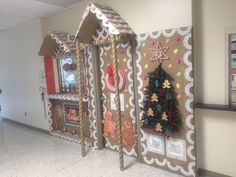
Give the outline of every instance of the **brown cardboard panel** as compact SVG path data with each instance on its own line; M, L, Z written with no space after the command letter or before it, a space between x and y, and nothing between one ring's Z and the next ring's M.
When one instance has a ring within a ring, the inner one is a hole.
M179 104L178 108L180 112L182 121L182 127L179 132L172 135L172 137L186 142L186 160L180 160L166 156L166 147L164 155L149 151L147 147L147 134L156 135L158 134L153 130L141 129L141 141L143 154L142 156L143 162L168 170L170 170L188 176L196 176L195 148L194 143L195 139L194 132L194 121L192 105L193 101L193 94L192 90L193 86L192 69L192 49L191 45L192 41L191 36L191 27L182 28L148 33L138 35L137 40L138 45L136 49L137 58L138 78L139 87L138 91L140 107L142 107L144 88L148 85L147 73L153 71L157 66L157 62L151 61L153 54L153 50L157 49L159 42L163 48L167 47L168 49L166 53L168 60L162 60L162 67L166 72L172 76L174 80L173 84L175 87L176 97ZM140 116L142 116L142 112L140 108L136 108L139 110ZM166 146L167 139L164 142Z
M58 130L62 132L63 132L63 129L66 128L66 132L72 134L74 130L79 136L79 127L74 126L71 124L67 124L65 123L64 110L65 112L63 105L65 103L69 104L72 103L77 103L72 101L68 101L58 100L51 99L50 101L52 105L51 110L52 114L51 119L52 117L52 124L53 130ZM90 137L89 125L89 121L87 118L86 114L85 113L84 123L85 123L84 127L85 131L85 137ZM87 105L85 103L84 107L86 111L86 109ZM85 110L84 112L86 112Z
M77 38L78 41L82 43L90 43L91 39L92 41L92 36L95 32L99 23L98 19L96 18L95 14L89 13L84 20L82 26L80 28L80 33L78 33Z
M55 50L56 52L57 45L56 41L52 39L48 34L44 39L43 44L42 44L39 52L39 56L55 56Z

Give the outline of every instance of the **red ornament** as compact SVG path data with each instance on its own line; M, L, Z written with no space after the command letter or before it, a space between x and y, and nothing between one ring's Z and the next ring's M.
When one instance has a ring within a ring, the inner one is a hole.
M178 57L176 60L176 64L180 64L181 62L181 61Z
M179 42L181 39L181 37L179 35L175 37L175 40Z
M167 113L169 119L172 119L172 113L170 112Z
M156 42L155 44L155 41L152 41L152 45L155 46Z
M160 97L163 97L165 94L165 89L160 89Z
M143 76L143 80L147 80L148 77L147 76Z

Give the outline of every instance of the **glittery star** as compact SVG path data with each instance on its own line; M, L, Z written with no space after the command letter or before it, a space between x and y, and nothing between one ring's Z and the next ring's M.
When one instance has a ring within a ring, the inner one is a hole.
M156 123L158 124L155 126L155 131L160 132L162 132L162 125L160 123Z
M163 84L163 88L170 88L170 82L167 80L165 80Z
M150 116L154 116L154 113L152 109L150 107L147 112L147 115Z
M159 42L158 41L157 48L155 49L152 48L151 50L153 54L151 59L152 63L153 61L157 61L158 65L159 64L164 60L168 60L169 59L166 53L168 52L166 51L170 48L166 47L162 47L161 43Z
M167 121L168 119L167 120L168 117L166 113L167 112L163 112L162 116L162 120L163 120Z
M158 97L154 92L153 95L151 97L151 102L158 102Z

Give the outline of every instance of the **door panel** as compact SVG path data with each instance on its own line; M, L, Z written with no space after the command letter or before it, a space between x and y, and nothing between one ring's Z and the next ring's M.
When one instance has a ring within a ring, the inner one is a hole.
M126 42L117 45L118 70L121 108L122 130L123 140L124 152L129 155L137 156L137 144L135 138L135 109L134 102L133 79L132 56L132 52L130 42ZM99 46L99 54L101 82L102 91L103 107L103 118L102 122L104 126L103 131L103 136L105 139L105 146L110 149L117 150L118 152L118 148L116 132L116 127L115 112L116 108L114 102L114 95L115 97L114 88L114 82L113 67L111 55L111 45L104 46Z

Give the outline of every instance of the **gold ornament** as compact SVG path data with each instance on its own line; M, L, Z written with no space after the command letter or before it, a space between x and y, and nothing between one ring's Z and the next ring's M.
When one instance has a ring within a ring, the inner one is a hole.
M170 88L170 82L167 80L165 80L163 84L163 88Z
M181 86L178 82L176 85L177 90L178 89L182 88L181 87Z
M147 115L150 116L154 116L154 112L153 112L152 108L149 108L147 112Z
M178 49L176 49L172 52L176 55L178 54Z
M153 95L151 97L151 101L154 102L158 102L158 97L154 92Z
M163 120L167 121L168 119L167 120L168 117L166 113L167 112L163 112L162 116L162 120Z
M177 75L177 77L181 76L181 72L178 72Z
M158 124L155 126L155 131L160 132L162 132L162 125L160 123L156 123Z

